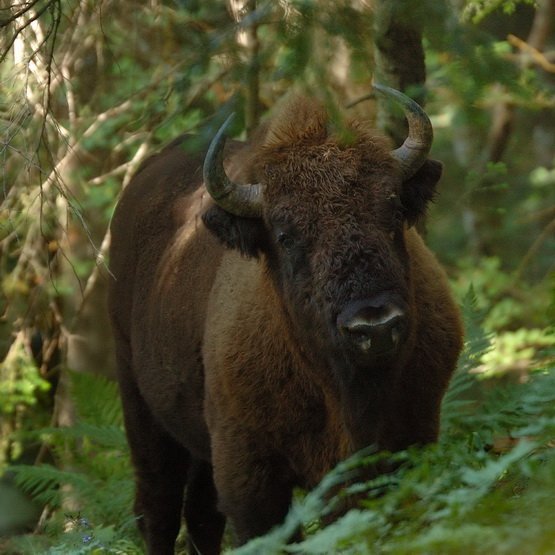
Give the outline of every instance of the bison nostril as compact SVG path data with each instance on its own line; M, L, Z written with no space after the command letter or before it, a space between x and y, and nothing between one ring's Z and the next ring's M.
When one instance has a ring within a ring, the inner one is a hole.
M357 344L361 349L365 350L369 350L372 345L372 331L370 327L365 325L354 325L356 326L342 328L343 334L348 336L351 341Z
M400 337L400 331L398 327L394 327L392 330L391 335L392 341L394 345L397 345L399 343Z

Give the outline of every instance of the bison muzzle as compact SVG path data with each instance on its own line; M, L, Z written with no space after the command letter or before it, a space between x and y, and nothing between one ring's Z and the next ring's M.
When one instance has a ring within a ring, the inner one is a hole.
M440 404L462 345L460 314L449 292L445 274L414 228L433 196L443 167L427 157L433 137L429 119L418 105L396 90L376 87L402 105L410 127L404 144L392 151L388 141L353 121L345 127L331 121L321 103L295 96L247 144L226 139L228 121L217 133L204 157L188 153L191 137L182 137L145 162L121 196L112 221L110 311L117 348L118 375L131 454L136 473L135 512L150 554L172 553L184 510L191 552L218 553L225 523L228 518L240 544L280 523L289 509L293 487L313 488L337 462L366 446L393 451L437 439Z

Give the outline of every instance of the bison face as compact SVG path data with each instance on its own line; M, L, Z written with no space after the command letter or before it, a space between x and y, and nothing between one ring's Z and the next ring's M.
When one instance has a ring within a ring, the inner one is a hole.
M215 205L204 217L207 226L226 246L240 250L246 256L260 258L278 291L291 330L310 356L335 367L354 369L390 365L399 356L411 327L411 303L410 264L404 237L407 227L414 223L432 197L441 172L441 164L429 160L411 179L402 182L386 147L379 162L362 150L327 144L308 149L283 151L270 162L267 153L261 160L262 168L259 177L265 191L263 213L260 218L246 218L234 215Z

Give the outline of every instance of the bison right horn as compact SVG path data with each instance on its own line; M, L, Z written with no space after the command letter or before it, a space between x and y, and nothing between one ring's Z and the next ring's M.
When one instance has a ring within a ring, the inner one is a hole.
M406 180L413 176L423 165L427 157L431 147L433 139L433 129L430 120L426 113L416 102L406 95L395 89L379 84L373 84L373 89L381 94L394 100L401 106L408 123L408 135L403 144L398 148L392 151L391 154L399 163L401 168L403 180Z
M429 118L423 109L412 99L400 91L380 84L372 84L373 89L380 94L393 100L401 106L408 123L408 136L400 147L391 152L392 157L397 160L401 168L403 180L407 180L415 174L425 162L433 141L433 130ZM350 108L355 105L374 96L373 92L349 103L346 108Z
M254 218L262 216L262 202L263 188L261 184L249 184L245 185L237 184L230 180L226 174L223 163L225 142L227 137L226 133L235 115L231 114L223 124L211 142L206 155L203 168L204 183L208 192L217 205L228 212L237 216Z

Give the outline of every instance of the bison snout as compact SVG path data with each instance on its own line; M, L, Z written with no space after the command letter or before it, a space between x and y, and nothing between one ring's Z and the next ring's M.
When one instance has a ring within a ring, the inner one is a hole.
M341 335L350 346L367 354L384 354L397 349L402 342L406 333L406 312L403 307L404 303L395 296L382 294L370 299L351 303L337 316L337 327Z

